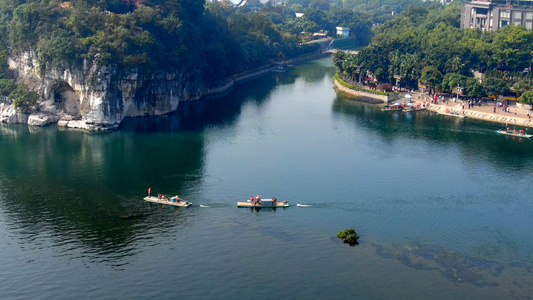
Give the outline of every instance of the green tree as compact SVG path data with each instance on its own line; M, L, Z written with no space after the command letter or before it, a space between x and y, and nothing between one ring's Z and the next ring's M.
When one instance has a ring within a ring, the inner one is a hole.
M342 72L344 71L343 66L343 62L346 58L348 54L344 51L340 50L333 54L333 62L334 66Z
M421 74L420 81L421 83L429 85L431 89L433 89L438 88L441 83L442 83L443 77L442 73L435 67L431 66L428 66L423 69Z
M13 100L13 104L16 109L24 113L28 113L34 110L37 100L39 97L37 93L33 91L30 91L28 87L24 84L20 84L9 96Z
M9 96L17 87L17 85L14 79L10 79L4 78L2 79L0 79L0 95L5 96Z
M479 98L483 96L484 94L483 86L479 81L477 78L469 77L471 78L467 78L465 90L468 97L472 97Z
M294 4L290 6L291 10L292 10L296 13L303 13L304 11L304 7L300 4Z
M522 94L519 99L519 102L524 104L533 105L533 91L527 91Z
M455 87L459 86L464 88L465 87L467 78L464 76L460 74L454 73L449 73L445 75L444 75L441 86L444 91L451 92Z
M491 77L487 79L483 82L483 87L485 91L488 95L503 95L509 91L509 88L506 82L503 79Z
M513 90L517 95L517 97L525 92L530 90L532 89L532 85L527 81L524 79L522 79L515 83L512 88Z

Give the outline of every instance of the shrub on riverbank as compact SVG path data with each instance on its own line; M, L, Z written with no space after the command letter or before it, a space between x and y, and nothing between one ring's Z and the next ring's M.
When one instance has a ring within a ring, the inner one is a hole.
M523 104L533 105L533 91L527 91L522 94L519 99L519 102Z
M342 79L340 75L340 71L336 71L338 72L335 75L335 79L343 86L347 88L355 90L379 95L387 96L391 95L389 93L373 90L363 88L352 85L346 82Z

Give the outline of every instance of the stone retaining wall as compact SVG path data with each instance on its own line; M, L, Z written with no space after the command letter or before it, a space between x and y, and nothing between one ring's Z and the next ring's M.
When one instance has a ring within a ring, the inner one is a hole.
M456 111L462 115L464 111L464 115L470 118L478 119L488 121L506 124L522 126L529 127L533 127L533 124L530 119L526 118L515 117L511 114L507 115L501 115L471 110L454 107L450 107L432 104L429 104L428 111L445 112L447 108L450 111Z
M361 91L351 89L346 87L341 84L335 79L334 80L334 84L335 88L351 95L358 97L370 98L378 100L386 104L390 102L395 100L395 96L390 96L380 95L372 93Z

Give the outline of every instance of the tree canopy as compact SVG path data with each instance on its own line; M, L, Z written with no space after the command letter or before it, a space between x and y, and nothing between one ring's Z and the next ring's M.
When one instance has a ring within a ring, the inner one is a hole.
M503 93L508 92L510 87L521 81L531 84L533 80L531 69L533 65L533 31L519 26L509 26L496 31L482 31L478 29L459 29L461 1L456 1L446 6L434 3L428 6L411 6L396 18L374 28L374 37L369 46L361 50L355 58L363 69L371 74L381 82L394 82L395 78L401 77L400 85L416 89L418 81L449 92L458 85L464 88L467 96L478 97L482 94ZM470 80L476 70L484 73L488 81L483 86ZM336 65L345 75L352 76L353 70L346 68L342 61L352 60L349 55L345 55ZM517 91L524 92L523 85L519 85Z

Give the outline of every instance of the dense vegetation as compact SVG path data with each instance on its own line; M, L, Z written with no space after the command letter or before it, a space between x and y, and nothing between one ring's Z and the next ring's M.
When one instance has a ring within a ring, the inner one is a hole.
M522 27L509 26L496 32L485 32L473 29L460 30L460 2L448 6L434 5L428 8L418 7L411 7L400 16L376 28L372 43L357 55L339 53L334 59L334 63L346 76L355 78L360 74L372 74L381 82L395 82L394 75L401 76L400 85L416 89L419 81L435 89L451 92L453 87L460 86L465 88L465 94L471 97L496 94L503 95L511 89L518 94L531 89L532 74L523 71L533 66L533 31L529 31ZM472 77L475 70L485 72L486 79L482 85Z
M393 19L395 14L403 11L412 5L429 5L430 2L415 0L381 0L379 1L373 0L295 0L289 0L287 6L296 12L303 12L307 9L321 10L326 11L336 11L340 10L353 11L354 13L364 15L367 20L374 24L384 23L385 21Z
M77 0L70 1L54 0L0 0L0 50L3 54L0 63L5 66L7 56L30 50L36 51L41 71L52 65L67 68L80 67L85 63L102 65L113 64L124 70L135 68L148 75L157 71L177 71L189 72L212 87L220 84L227 76L262 65L276 59L280 60L311 52L318 48L317 43L307 44L310 35L301 34L327 30L329 36L335 36L335 26L351 27L353 39L360 45L366 45L372 37L371 26L392 18L392 11L400 12L412 4L422 4L422 0L382 0L378 1L362 0L289 0L286 6L265 5L258 10L246 6L235 10L228 0L211 3L204 0ZM29 108L34 104L35 94L31 94L28 88L20 87L9 78L9 71L0 73L0 93L7 96L21 107ZM298 19L294 12L303 12L304 16Z

